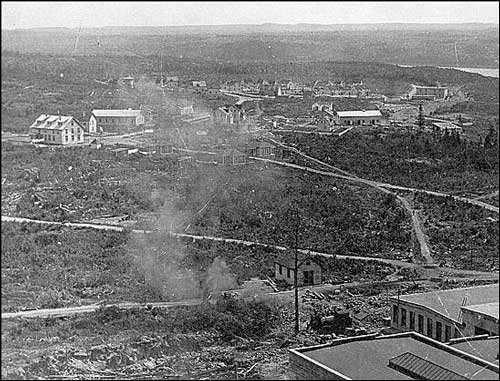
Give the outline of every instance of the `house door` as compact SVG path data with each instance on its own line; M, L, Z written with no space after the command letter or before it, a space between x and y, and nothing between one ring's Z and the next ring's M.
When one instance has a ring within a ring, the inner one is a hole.
M309 286L314 284L313 271L314 270L309 270L307 271L303 271L304 280L304 284L305 286Z

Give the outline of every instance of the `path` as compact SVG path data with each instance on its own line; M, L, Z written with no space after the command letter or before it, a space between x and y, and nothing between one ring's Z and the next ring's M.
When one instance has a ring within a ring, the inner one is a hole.
M45 309L22 311L11 313L1 313L1 319L24 318L32 318L34 317L39 318L60 317L94 312L100 308L104 308L114 306L124 309L145 308L149 305L153 307L170 308L181 306L190 306L200 304L203 302L199 299L194 299L190 300L186 300L177 302L159 302L143 303L125 302L109 304L95 304L84 306L72 307L49 309Z
M24 223L30 223L46 225L70 227L75 228L88 228L100 230L108 230L121 232L128 231L138 234L149 234L154 232L152 230L130 229L121 226L98 224L93 223L65 222L66 223L52 221L40 220L19 217L3 216L2 214L1 220L5 222ZM276 249L282 251L289 250L289 248L283 246L239 239L227 238L183 233L167 232L172 236L180 238L188 238L194 240L208 240L220 242L239 244L247 246L257 246ZM340 259L351 259L369 261L375 261L401 267L421 267L416 263L407 262L395 259L347 255L337 255L325 253L304 249L299 249L299 252L315 256L334 257Z
M339 172L343 173L345 175L339 175L334 173L321 171L310 168L282 162L271 160L272 162L291 167L311 171L320 174L329 176L338 177L348 180L363 183L373 187L384 193L393 195L409 214L411 218L413 229L415 233L415 237L419 243L420 253L428 265L433 265L434 263L428 243L428 239L423 230L421 222L418 214L411 206L409 202L405 198L383 188L377 183L356 176L350 173L316 159L303 153L297 149L282 144L273 140L274 142L292 150L300 155L317 163L325 166Z

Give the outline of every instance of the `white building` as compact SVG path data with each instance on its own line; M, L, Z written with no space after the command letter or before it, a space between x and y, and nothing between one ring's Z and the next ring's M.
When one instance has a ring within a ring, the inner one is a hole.
M41 116L36 119L34 123L30 126L30 130L29 134L32 139L42 139L44 143L49 144L66 145L83 143L84 139L84 128L73 116L51 115L42 114Z
M141 110L134 110L130 109L124 110L93 110L90 117L88 125L89 133L92 134L99 132L117 132L132 129L144 125L145 121Z
M337 111L336 114L337 122L341 125L353 125L357 126L364 125L376 125L380 124L383 118L382 113L378 110L362 110L360 111Z

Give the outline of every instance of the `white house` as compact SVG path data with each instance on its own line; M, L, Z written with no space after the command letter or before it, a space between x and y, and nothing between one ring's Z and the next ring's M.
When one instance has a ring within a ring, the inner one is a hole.
M33 139L42 139L44 143L49 144L65 145L83 143L84 139L84 127L73 116L51 115L41 114L30 127L30 137Z

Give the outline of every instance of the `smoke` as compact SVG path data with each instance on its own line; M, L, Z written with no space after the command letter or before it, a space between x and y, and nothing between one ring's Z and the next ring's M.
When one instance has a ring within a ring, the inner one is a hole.
M237 283L228 266L223 259L217 256L208 266L205 271L187 268L185 259L188 254L188 248L176 238L168 233L183 231L188 224L192 221L195 213L187 210L180 210L177 206L178 197L174 192L154 190L150 195L151 199L164 202L159 210L159 215L153 224L154 233L141 235L136 233L129 236L128 250L132 263L143 277L145 284L155 297L168 301L206 297L210 292L228 290L236 287ZM206 183L200 183L189 184L199 194L207 193ZM206 258L211 257L214 253L207 251Z

